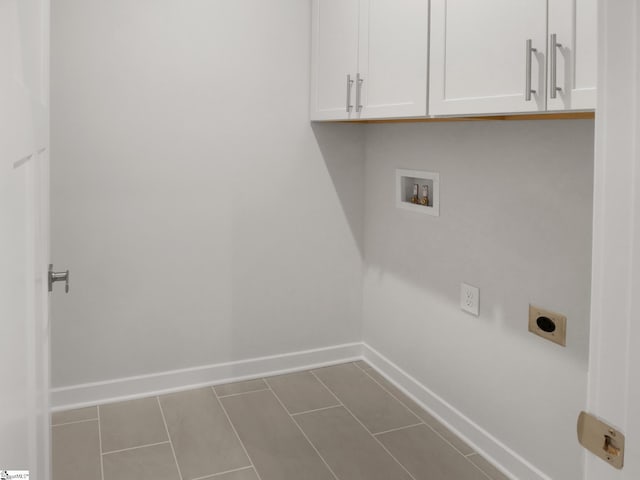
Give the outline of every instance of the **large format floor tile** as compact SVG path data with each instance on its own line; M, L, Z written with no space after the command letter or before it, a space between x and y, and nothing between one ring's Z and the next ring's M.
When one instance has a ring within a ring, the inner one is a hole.
M411 478L395 459L376 441L349 412L342 407L338 407L297 415L296 420L309 439L316 447L320 453L340 480L407 480Z
M319 369L314 371L317 376L341 401L372 433L376 433L420 423L420 419L386 391L360 368L352 363Z
M94 420L52 427L52 463L53 479L58 480L74 479L91 480L101 480L101 469L98 421Z
M364 361L316 370L187 391L145 399L60 412L52 415L53 480L396 480L504 480L508 478L389 381Z
M221 401L247 450L262 480L335 480L328 468L271 391L262 391L222 398Z
M188 480L252 465L249 460L211 387L161 396L160 401L183 480Z
M355 365L363 369L364 370L372 370L373 368L372 366L365 361L363 360L358 360L352 363L356 364Z
M238 394L267 389L268 386L263 379L258 379L254 380L251 380L215 386L214 388L216 393L219 397Z
M94 407L89 407L53 413L51 417L51 425L57 425L81 421L97 419L97 407L93 406Z
M370 367L368 368L364 367L365 372L407 407L441 435L460 452L464 455L468 455L475 452L470 446L417 404L374 369Z
M446 426L436 419L429 413L420 408L415 413L428 425L439 434L457 450L464 455L469 455L474 453L474 449L450 430Z
M99 408L103 453L167 441L168 437L158 402L157 397L153 397L104 405Z
M169 442L163 444L139 448L107 454L103 456L104 469L104 480L179 480L179 475Z
M507 476L500 471L483 457L477 454L466 457L493 480L509 480Z
M484 474L429 427L425 425L417 426L378 435L377 437L396 458L406 467L416 480L488 480Z
M312 373L308 372L297 373L273 377L266 379L271 388L285 406L289 413L294 414L326 407L339 405L340 403L332 393L323 385L318 380Z
M259 479L253 468L249 468L238 471L229 472L224 474L208 477L201 480L259 480Z

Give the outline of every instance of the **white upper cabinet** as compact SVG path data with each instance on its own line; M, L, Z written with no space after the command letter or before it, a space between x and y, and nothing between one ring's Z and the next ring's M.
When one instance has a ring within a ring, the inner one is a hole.
M429 0L361 0L359 56L359 72L361 79L361 103L360 119L427 116L428 56L429 26Z
M312 41L311 120L345 120L504 114L596 109L596 54L597 0L312 0L313 16Z
M427 111L429 13L429 0L313 0L311 111L311 120L370 119L426 116Z
M474 114L545 111L546 105L545 84L547 0L431 0L431 41L429 114L434 115L467 115ZM531 49L526 48L530 42Z
M595 109L596 95L596 28L597 0L432 0L429 115L462 115Z
M550 0L549 5L548 28L549 41L548 48L548 96L547 105L549 111L596 109L596 78L597 66L596 62L597 40L597 0ZM555 95L552 89L556 86Z
M352 118L355 112L353 105L355 100L355 84L358 60L359 20L359 0L312 0L312 56L311 79L311 120L338 120Z

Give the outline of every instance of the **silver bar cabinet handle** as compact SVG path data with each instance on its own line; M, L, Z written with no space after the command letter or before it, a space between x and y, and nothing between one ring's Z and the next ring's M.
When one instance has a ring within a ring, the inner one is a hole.
M550 34L550 98L554 99L557 98L557 92L563 89L557 86L557 48L562 47L562 44L557 43L557 34Z
M353 106L351 103L351 94L352 86L354 82L351 78L351 74L347 74L347 95L346 112L349 113L353 110Z
M532 47L532 40L528 39L526 42L526 61L525 100L530 102L532 93L536 94L536 90L532 90L532 54L538 50Z
M361 113L363 106L361 102L361 91L364 80L365 79L361 78L360 74L358 73L356 77L356 111Z

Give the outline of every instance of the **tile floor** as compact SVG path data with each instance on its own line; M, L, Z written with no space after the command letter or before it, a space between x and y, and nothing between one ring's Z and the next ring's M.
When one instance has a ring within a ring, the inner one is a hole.
M476 480L507 480L505 476L364 362L355 362L298 373L187 391L155 397L56 413L52 417L53 457L53 480Z

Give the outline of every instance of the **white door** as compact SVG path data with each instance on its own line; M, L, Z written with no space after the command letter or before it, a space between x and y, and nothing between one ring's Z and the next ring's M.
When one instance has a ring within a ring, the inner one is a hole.
M547 0L431 0L431 44L429 110L430 115L482 114L488 113L533 112L545 110L545 75L547 7ZM528 62L527 40L531 40L533 51ZM531 99L527 100L525 94L530 81Z
M427 116L428 52L429 24L429 0L362 0L360 12L359 71L362 81L360 103L362 107L360 113L361 119Z
M2 344L0 367L0 470L28 470L32 479L49 479L49 407L48 403L49 369L47 270L48 241L48 4L45 0L0 0L0 337Z
M597 44L597 0L549 0L548 39L548 93L547 106L548 110L587 110L596 108ZM558 90L553 94L554 81ZM555 79L552 77L555 68ZM556 45L554 50L553 39Z
M358 62L358 40L359 0L312 0L312 47L310 120L339 120L353 118L355 114L356 79Z
M640 309L637 303L640 296L640 111L640 6L636 0L598 0L598 97L596 123L592 305L590 344L589 384L587 410L626 434L626 446L623 470L616 470L590 453L586 453L586 479L591 480L636 480L640 478Z

